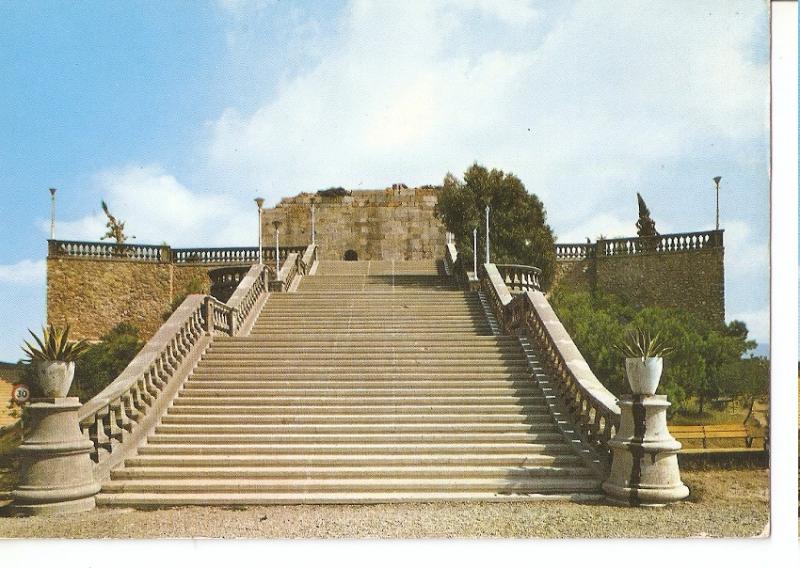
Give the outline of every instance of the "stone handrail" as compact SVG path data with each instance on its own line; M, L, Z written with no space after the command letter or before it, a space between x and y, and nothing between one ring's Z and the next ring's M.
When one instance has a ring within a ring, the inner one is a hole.
M495 264L496 267L508 289L513 292L522 292L530 290L541 290L540 281L541 269L530 266L511 264Z
M253 312L260 299L267 294L267 276L268 272L266 268L258 265L253 265L242 279L238 286L226 303L231 309L235 311L234 318L233 335L240 335L244 323Z
M312 268L314 264L317 260L318 248L316 244L310 244L305 250L300 261L299 268L302 275L307 275Z
M573 260L582 260L594 256L596 245L591 243L557 243L555 246L556 258L558 261Z
M196 364L215 335L235 335L240 332L245 321L252 318L266 299L265 267L256 265L249 270L227 303L223 303L213 297L196 294L188 296L115 380L80 408L79 417L82 432L93 444L92 456L96 479L104 479L114 467L148 435Z
M299 271L298 266L300 263L300 256L296 253L290 253L281 266L275 280L269 282L269 287L270 291L284 292L288 291L294 279L297 275Z
M605 256L643 254L641 253L665 253L683 251L690 251L711 248L723 247L723 230L661 235L650 237L642 237L618 239L599 240L597 254Z
M48 240L48 258L70 257L100 260L121 260L183 264L226 264L251 265L259 261L258 247L173 248L168 245L126 244L119 245L115 243ZM292 253L302 253L308 247L302 246L287 246L279 248L282 261ZM261 248L264 262L275 262L275 248L266 246Z
M723 246L723 229L697 232L667 234L648 237L638 237L611 239L599 239L596 244L588 243L556 244L556 257L558 261L581 260L598 256L612 256L678 252L699 250L711 248L718 248Z
M128 244L120 245L115 243L48 240L48 257L76 257L92 259L121 259L151 262L163 262L170 260L169 246Z
M521 333L528 336L533 344L537 346L554 380L559 397L572 415L585 440L601 455L608 456L608 443L613 437L619 427L620 413L616 397L602 385L591 370L542 292L538 290L528 290L514 298L508 289L500 272L496 266L490 263L481 266L481 286L503 331L507 333Z

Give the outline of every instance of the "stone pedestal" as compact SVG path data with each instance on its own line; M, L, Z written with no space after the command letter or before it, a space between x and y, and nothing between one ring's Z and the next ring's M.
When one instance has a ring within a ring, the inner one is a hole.
M664 395L624 395L619 402L621 413L621 425L616 435L609 443L613 457L610 475L603 488L611 502L631 506L654 506L663 505L683 499L689 494L689 490L681 481L677 458L681 445L669 433L666 420L666 411L670 404Z
M94 445L81 434L78 418L78 410L81 406L77 397L65 398L38 400L30 404L28 409L31 431L18 449L18 454L21 458L20 482L11 495L13 500L12 513L26 515L44 515L85 511L95 507L95 496L101 488L94 478L90 452Z

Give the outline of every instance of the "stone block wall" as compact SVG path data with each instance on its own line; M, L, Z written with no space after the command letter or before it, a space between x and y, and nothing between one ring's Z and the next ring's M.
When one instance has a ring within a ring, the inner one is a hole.
M689 233L677 235L663 235L658 238L658 250L642 250L637 238L599 241L594 245L557 245L557 264L554 286L573 291L613 294L640 308L654 306L683 309L691 312L713 325L722 325L725 320L724 265L724 250L721 231L711 231L703 233Z
M724 252L722 247L704 250L671 252L666 254L646 254L631 256L614 256L598 257L596 267L596 290L617 295L639 307L652 306L679 308L689 311L713 325L725 322L724 291Z
M302 246L311 243L311 208L312 198L316 201L315 226L320 258L324 260L342 260L347 251L353 251L359 260L419 260L441 257L445 239L445 228L434 214L436 195L434 188L388 189L382 190L370 190L352 191L349 195L325 197L307 193L284 199L274 208L263 210L263 242L265 246L275 247L275 232L273 221L280 221L280 245Z
M185 264L177 265L170 262L152 262L127 259L97 259L74 257L53 257L47 259L47 322L62 326L67 324L71 325L71 335L76 339L97 340L120 322L127 322L137 327L143 339L151 337L164 321L174 299L183 295L190 280L197 276L202 284L202 293L208 293L212 285L207 272L221 265L197 265Z

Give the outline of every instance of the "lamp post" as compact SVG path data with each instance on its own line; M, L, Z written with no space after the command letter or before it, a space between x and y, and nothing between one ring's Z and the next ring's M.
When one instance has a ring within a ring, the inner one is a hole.
M263 265L262 225L262 215L264 199L260 197L258 197L254 200L258 207L258 259L259 265Z
M312 245L316 245L315 232L315 218L316 198L312 197L311 200L311 237Z
M490 261L490 252L489 229L489 218L490 208L487 204L485 209L486 219L486 263L488 264Z
M721 176L717 176L712 179L715 183L716 189L716 230L718 231L720 226L719 223L719 191Z
M280 269L280 260L279 237L279 230L281 223L279 220L274 220L273 225L275 229L276 235L275 245L276 247L276 279Z
M49 191L51 195L51 215L50 238L52 241L55 237L55 196L58 188L54 188L50 187Z
M473 230L473 272L477 278L477 226Z

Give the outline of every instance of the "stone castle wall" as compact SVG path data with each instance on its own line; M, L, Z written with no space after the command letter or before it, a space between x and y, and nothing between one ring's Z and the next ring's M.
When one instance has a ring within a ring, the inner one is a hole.
M663 250L637 252L614 250L614 242L622 242L629 246L638 239L622 239L614 241L600 241L592 245L558 245L557 251L570 247L582 249L580 254L558 255L554 286L573 291L613 294L640 308L650 306L685 309L713 325L719 325L725 322L724 265L724 248L722 242L722 231L712 231L705 233L688 233L684 235L665 235L660 237L667 244Z
M419 260L439 257L445 240L445 228L433 213L436 202L435 188L392 189L370 190L353 191L348 195L327 197L306 193L284 199L274 208L263 210L263 240L264 246L275 247L274 220L280 221L280 244L300 246L311 243L311 202L315 200L316 239L321 260L343 260L346 251L354 251L359 260Z
M202 288L202 293L208 293L212 284L207 273L220 265L178 265L168 262L152 262L123 259L99 259L59 257L47 259L47 322L62 326L67 324L71 325L71 335L76 339L97 340L121 321L131 323L139 329L141 338L146 339L153 335L165 320L164 314L169 312L173 300L185 294L187 286L192 278L198 278Z

